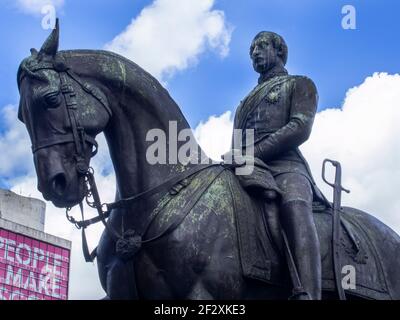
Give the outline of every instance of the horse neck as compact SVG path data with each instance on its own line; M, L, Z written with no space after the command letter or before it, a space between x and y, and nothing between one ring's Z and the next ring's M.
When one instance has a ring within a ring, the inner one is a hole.
M153 109L149 113L149 108L155 107L145 104L144 106L133 99L128 99L129 105L120 105L117 109L113 108L113 116L104 133L108 142L110 153L113 163L116 175L118 188L121 197L125 197L142 192L162 183L170 177L187 169L194 164L189 164L185 166L174 159L178 160L175 155L184 142L176 141L177 133L189 128L185 120L179 116L179 114L159 112L154 112L159 110ZM165 150L165 158L166 162L160 163L151 163L149 157L155 154L148 151L150 146L159 141L146 141L146 137L149 132L155 129L162 134L156 139L164 138L166 143L159 143L163 147L159 151Z
M106 52L81 50L73 56L81 57L90 56L89 60L96 61L86 72L87 77L91 73L92 81L104 91L109 99L111 109L113 114L104 132L109 148L116 175L118 193L117 197L122 198L134 195L160 184L169 178L191 167L200 161L207 162L208 160L195 140L191 139L192 150L196 149L199 153L191 155L198 160L185 164L180 163L176 153L187 141L177 141L176 136L184 130L191 132L188 124L178 106L156 79L135 64L120 56ZM147 154L148 148L156 141L146 141L146 137L150 130L158 129L158 133L164 132L165 144L165 152L167 163L150 164ZM79 59L75 59L78 64Z

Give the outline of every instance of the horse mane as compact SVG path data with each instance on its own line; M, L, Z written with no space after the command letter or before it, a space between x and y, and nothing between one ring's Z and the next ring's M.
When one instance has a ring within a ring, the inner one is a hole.
M151 82L156 85L156 90L161 90L167 92L167 91L156 78L140 66L131 60L123 56L113 52L104 50L84 49L75 49L73 50L63 50L58 52L56 56L61 56L63 60L65 59L70 60L68 59L73 59L83 55L88 56L92 56L98 60L100 56L101 57L106 58L110 58L123 63L124 66L137 73L138 71L142 77L143 76L146 78L143 80L147 80ZM75 71L79 73L79 69ZM66 63L68 65L67 60Z
M126 65L130 66L132 68L138 69L142 71L150 78L158 83L161 88L162 86L156 78L155 78L148 72L140 66L131 60L119 54L109 51L105 50L85 49L74 49L72 50L63 50L58 52L58 54L72 58L77 55L92 55L96 57L102 56L106 57L113 58L122 62Z
M146 71L140 66L131 60L119 54L115 53L111 51L104 50L86 49L74 49L72 50L65 50L59 51L59 54L69 55L71 56L75 54L81 54L99 56L104 56L114 58L118 60L120 60L126 64L131 66L135 68L139 68L148 74L148 76L152 77L153 79L157 81L151 74Z
M190 128L188 123L179 106L178 105L159 81L147 71L134 62L114 52L103 50L77 49L75 50L65 50L57 52L57 56L60 55L65 60L67 65L73 60L81 56L89 56L99 60L99 58L103 58L104 62L110 59L123 64L126 73L125 80L130 79L129 74L135 74L134 83L125 82L121 84L123 88L122 91L126 92L130 90L137 91L142 97L146 95L152 100L153 106L158 107L160 112L167 112L179 121L185 127ZM107 80L120 82L120 79L109 79ZM76 71L79 75L79 70L75 70ZM140 79L140 82L135 80Z

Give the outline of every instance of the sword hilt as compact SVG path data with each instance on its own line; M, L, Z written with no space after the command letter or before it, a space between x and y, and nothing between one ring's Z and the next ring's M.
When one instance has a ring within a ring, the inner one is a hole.
M347 193L350 193L350 190L344 188L341 184L341 175L342 171L341 168L341 164L337 161L329 159L325 159L323 162L322 171L322 178L324 182L330 186L335 190L344 191ZM326 173L326 165L327 163L331 163L336 169L335 176L335 182L333 183L329 182L326 178L325 171Z

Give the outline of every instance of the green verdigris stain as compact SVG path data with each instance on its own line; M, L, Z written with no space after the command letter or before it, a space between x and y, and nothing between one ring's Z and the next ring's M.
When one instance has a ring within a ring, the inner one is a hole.
M126 70L125 66L122 62L118 60L118 64L120 69L120 72L122 79L121 78L122 84L122 95L123 97L125 93L126 83Z
M183 209L189 200L196 195L197 190L201 189L204 184L209 185L206 191L202 193L198 201L184 219L180 226L179 230L175 230L175 237L179 238L184 236L189 232L201 232L206 224L209 227L208 232L223 238L233 237L234 231L232 228L225 228L220 230L216 229L215 224L210 224L210 221L217 219L227 220L227 224L234 225L234 216L231 205L232 197L227 180L230 176L226 173L222 173L219 177L214 180L215 173L211 174L207 171L213 169L209 169L194 177L188 186L184 188L175 196L171 200L160 212L157 223L159 230L163 230L173 223L179 217L184 214ZM196 247L195 249L196 253L200 249Z

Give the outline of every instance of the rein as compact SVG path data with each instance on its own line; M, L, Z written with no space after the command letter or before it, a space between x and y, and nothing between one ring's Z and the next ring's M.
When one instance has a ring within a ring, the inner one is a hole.
M66 208L66 216L69 222L75 225L77 229L82 229L82 249L86 262L93 262L96 256L96 248L90 253L88 248L85 229L91 225L101 221L112 238L116 243L118 254L118 247L122 248L131 247L125 252L121 252L122 256L130 257L140 249L141 245L158 239L175 229L184 220L180 218L175 221L167 228L158 235L150 239L142 240L141 236L130 230L123 234L119 234L106 220L110 215L113 209L122 208L126 208L131 204L137 201L147 199L156 194L169 191L182 181L193 175L213 166L219 166L220 170L215 178L207 184L207 187L212 184L219 174L231 166L221 163L211 163L213 164L200 165L193 167L179 174L175 175L166 181L154 187L133 196L121 199L111 203L102 203L98 191L94 176L93 168L89 168L85 175L85 180L87 187L87 192L85 196L85 200L89 207L96 209L98 216L90 219L85 219L82 202L79 204L82 220L78 221L68 213L72 208ZM190 210L195 205L195 201L192 205L185 207L183 217L186 217ZM127 240L125 236L129 236Z

